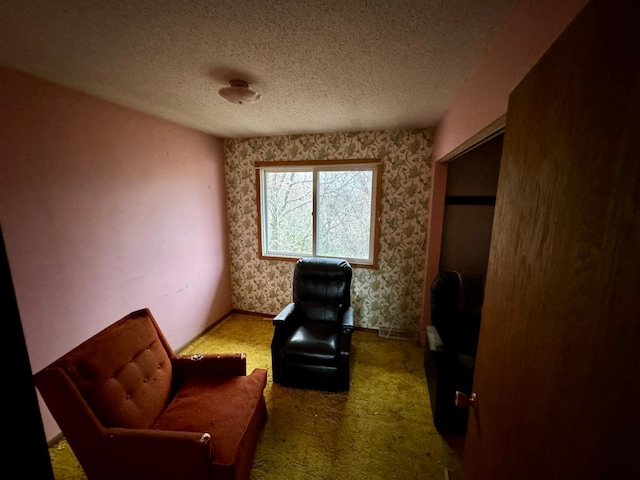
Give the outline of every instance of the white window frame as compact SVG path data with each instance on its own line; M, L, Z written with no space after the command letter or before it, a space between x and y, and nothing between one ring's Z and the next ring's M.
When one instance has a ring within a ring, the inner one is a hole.
M295 261L301 257L310 256L323 256L316 253L318 238L317 231L319 219L316 211L319 200L318 183L318 176L320 171L343 171L356 170L372 172L372 184L369 251L368 258L345 258L353 267L377 268L378 262L378 252L381 196L382 192L382 161L375 159L366 159L362 160L339 160L255 162L258 218L258 247L259 258L269 260ZM291 252L270 252L267 248L267 232L264 223L267 217L265 210L265 198L266 194L265 181L266 172L291 172L293 171L304 171L313 173L313 192L312 253L308 255Z

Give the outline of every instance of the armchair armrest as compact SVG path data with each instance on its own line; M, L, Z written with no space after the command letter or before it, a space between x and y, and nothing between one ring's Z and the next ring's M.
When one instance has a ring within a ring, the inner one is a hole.
M202 432L190 432L142 429L109 428L104 430L102 438L102 447L101 457L110 460L100 468L114 471L108 472L102 471L100 478L208 478L214 453L214 447L211 443L210 434ZM127 471L115 471L125 465Z
M354 309L350 306L345 312L343 316L342 327L343 331L348 333L352 333L354 329Z
M293 314L295 307L295 303L289 303L277 316L273 318L273 325L277 326L282 324Z
M177 375L182 376L195 373L224 376L246 376L246 353L235 353L233 354L208 354L176 355L172 360L172 365Z

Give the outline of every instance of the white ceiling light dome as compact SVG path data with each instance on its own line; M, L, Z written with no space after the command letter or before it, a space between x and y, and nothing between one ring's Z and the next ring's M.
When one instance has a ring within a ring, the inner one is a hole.
M261 94L256 92L249 88L248 82L238 79L230 80L230 86L221 88L219 90L219 94L228 101L237 104L245 104L252 103L261 99Z

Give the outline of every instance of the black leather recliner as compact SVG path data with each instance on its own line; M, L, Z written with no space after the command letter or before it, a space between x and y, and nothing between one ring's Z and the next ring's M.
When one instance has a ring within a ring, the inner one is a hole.
M297 261L294 269L293 286L293 302L286 306L273 320L275 328L271 346L273 379L275 383L303 388L334 391L349 390L350 374L350 353L351 337L354 327L354 312L350 304L350 291L352 276L352 268L346 260L325 258L304 258Z
M455 434L464 434L467 426L468 410L455 407L456 390L469 396L471 395L481 317L481 311L484 293L484 281L481 275L464 275L454 271L445 271L437 274L431 286L431 317L432 325L427 327L427 345L424 361L434 423L439 430Z

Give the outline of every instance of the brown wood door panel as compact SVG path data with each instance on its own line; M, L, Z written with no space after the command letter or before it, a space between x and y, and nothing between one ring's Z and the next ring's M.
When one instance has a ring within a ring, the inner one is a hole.
M605 479L640 478L640 254L640 13L637 1L597 1L590 2L510 96L497 198L478 356L474 384L479 404L470 416L464 455L464 479Z

